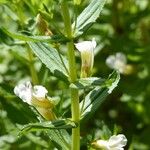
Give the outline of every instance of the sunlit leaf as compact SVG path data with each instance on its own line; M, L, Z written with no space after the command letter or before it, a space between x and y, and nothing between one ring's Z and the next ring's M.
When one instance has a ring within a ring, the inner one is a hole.
M88 78L84 78L78 79L75 83L71 83L70 87L72 88L79 89L89 88L90 87L101 86L106 83L104 82L105 80L101 78L95 77L90 77Z
M14 38L24 41L39 42L63 42L68 41L67 38L62 35L45 36L37 36L33 35L35 36L31 35L24 35L19 33L15 33L11 32L4 28L2 28L1 31L2 33L2 31L6 34L12 38Z
M85 99L80 102L81 115L81 119L88 117L88 115L90 115L96 111L105 99L112 91L117 85L120 79L120 75L116 72L113 72L105 82L107 86L101 87L102 86L96 87L91 91L88 94L85 98Z
M21 130L20 134L22 134L33 131L43 130L47 129L45 130L52 129L62 129L73 128L77 127L77 124L74 122L68 119L64 119L60 120L50 121L42 122L34 123L30 123L24 126Z
M32 123L29 124L24 126L21 131L20 134L20 135L28 133L28 132L37 131L42 130L40 131L46 130L48 135L50 136L51 140L55 142L60 145L60 146L66 150L69 150L70 148L68 143L70 142L70 137L68 133L64 130L61 129L64 129L73 128L77 127L77 123L74 122L68 119L61 119L63 120L48 121L44 122Z
M75 35L75 37L80 35L83 34L84 30L85 30L89 27L90 27L92 23L94 23L99 16L106 1L107 0L92 0L92 1L83 11L77 18L77 22L76 23L74 22L72 26L74 29L75 27L74 37Z
M48 148L48 142L43 139L39 136L35 135L31 133L29 133L25 135L28 139L34 143L43 147Z
M71 141L71 138L67 131L63 129L59 130L49 130L47 133L52 141L53 141L55 145L59 145L60 148L64 150L70 150L71 149L70 145Z
M30 42L28 43L30 47L37 56L49 69L54 75L55 76L65 80L67 80L68 74L67 70L68 66L68 62L67 59L60 54L59 53L58 51L51 46L45 43L38 42L34 43L35 42Z

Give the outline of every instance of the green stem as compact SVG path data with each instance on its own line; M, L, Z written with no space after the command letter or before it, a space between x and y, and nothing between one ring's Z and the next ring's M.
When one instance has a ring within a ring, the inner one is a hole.
M38 78L34 65L34 59L33 54L30 48L29 47L27 48L28 52L29 63L29 67L32 79L33 84L38 84L39 83Z
M74 44L72 38L72 33L71 22L69 12L68 6L65 0L63 0L61 4L62 13L64 21L65 29L67 38L71 39L69 40L71 41L67 43L68 51L69 68L69 72L70 82L75 82L77 78L76 69L75 59ZM79 150L80 148L80 114L79 103L79 99L78 90L76 89L70 89L71 95L71 104L72 120L78 123L79 124L77 128L72 129L72 150Z

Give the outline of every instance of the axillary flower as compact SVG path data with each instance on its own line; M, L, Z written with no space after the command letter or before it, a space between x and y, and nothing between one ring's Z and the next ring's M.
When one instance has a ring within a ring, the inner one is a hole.
M98 140L92 143L92 146L95 148L97 148L105 150L124 150L123 146L124 147L127 143L127 140L125 136L122 134L117 134L119 135L115 135L111 136L108 140Z
M123 74L123 72L124 74L126 69L127 63L127 59L125 55L125 54L119 52L117 53L115 54L117 55L110 55L106 60L106 62L107 66L111 68L112 69L118 70L119 72Z
M83 41L75 44L75 46L79 51L81 54L82 65L81 68L81 78L89 77L91 75L92 67L93 69L94 59L94 49L96 46L96 42L94 38L92 41Z
M30 81L17 85L14 89L14 93L21 99L25 102L29 104L29 105L33 105L44 118L48 120L52 120L56 117L55 116L53 112L52 109L54 106L53 102L49 100L48 101L47 94L48 92L46 88L40 85L38 85L32 86Z

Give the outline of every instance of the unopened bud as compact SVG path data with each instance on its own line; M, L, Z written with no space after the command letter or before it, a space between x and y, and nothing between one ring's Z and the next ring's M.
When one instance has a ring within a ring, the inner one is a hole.
M44 20L40 14L38 14L37 17L36 22L39 32L42 34L49 36L53 35L49 28L48 27L47 22Z

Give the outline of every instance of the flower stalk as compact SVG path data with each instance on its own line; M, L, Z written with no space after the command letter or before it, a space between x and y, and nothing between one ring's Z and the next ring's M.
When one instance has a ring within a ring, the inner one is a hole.
M62 14L64 22L66 35L70 40L67 44L68 51L69 69L69 73L70 81L71 83L76 81L77 77L76 70L75 58L74 45L72 38L72 34L71 21L68 6L66 2L67 1L62 1L61 6ZM72 120L78 123L79 125L80 117L79 103L79 99L78 90L77 89L70 89L71 95L71 104ZM80 125L77 126L79 127L72 129L72 144L71 149L74 150L79 150L80 148Z

